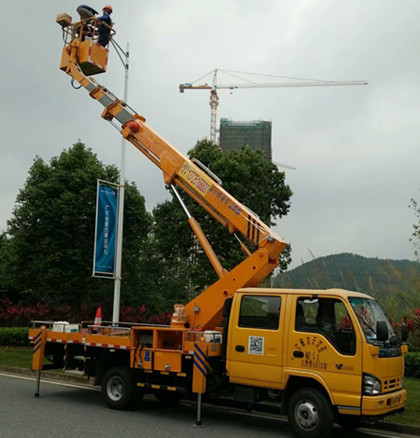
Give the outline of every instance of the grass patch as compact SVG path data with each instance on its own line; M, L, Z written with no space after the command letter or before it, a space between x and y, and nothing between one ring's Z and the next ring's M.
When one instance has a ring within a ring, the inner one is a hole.
M0 346L0 366L9 366L20 367L30 369L32 362L32 355L33 347L31 346L20 347L8 346Z
M408 397L407 395L406 411L402 414L398 414L388 417L388 421L413 425L420 426L420 417L418 413L420 412L420 379L412 378L404 378L404 387L407 391ZM0 366L9 366L20 367L30 369L32 361L32 347L18 347L0 346ZM60 370L53 370L56 372L62 372L61 368Z
M20 347L8 346L0 346L0 366L7 366L23 368L28 369L32 369L32 357L33 347L31 346ZM48 373L63 373L62 368L57 369L47 370ZM46 358L44 364L49 364L50 362Z
M420 379L412 378L404 378L404 387L407 391L407 401L405 406L406 410L403 414L397 414L389 417L388 421L413 425L420 426L420 418L419 414L420 410Z

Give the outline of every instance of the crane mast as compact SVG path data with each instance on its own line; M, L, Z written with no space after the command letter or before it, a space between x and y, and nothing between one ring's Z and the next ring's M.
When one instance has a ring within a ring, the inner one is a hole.
M179 84L179 90L182 94L186 90L210 90L210 99L209 101L211 110L210 127L210 140L217 145L217 110L219 103L218 89L227 89L231 90L238 89L265 88L279 88L302 87L317 87L340 86L345 86L368 85L367 81L360 80L346 81L334 81L316 80L302 79L298 82L284 82L258 83L249 81L248 83L230 84L218 84L218 72L231 73L242 73L240 72L230 72L225 70L216 69L192 83ZM194 82L197 82L210 74L213 74L212 85L205 84L199 85L194 85ZM244 80L243 78L235 75L234 77ZM261 76L273 76L271 75L258 75ZM279 76L275 76L276 78L280 78Z

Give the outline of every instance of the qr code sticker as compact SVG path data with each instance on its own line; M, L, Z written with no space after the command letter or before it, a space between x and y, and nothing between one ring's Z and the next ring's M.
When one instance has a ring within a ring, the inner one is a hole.
M264 337L254 336L249 336L248 349L248 353L250 354L259 355L263 355L264 353Z

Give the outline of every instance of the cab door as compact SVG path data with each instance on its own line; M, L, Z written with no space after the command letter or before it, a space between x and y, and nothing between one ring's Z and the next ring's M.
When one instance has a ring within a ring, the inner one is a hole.
M346 300L341 297L330 295L294 296L290 313L295 321L290 332L289 342L285 359L285 373L292 375L307 375L325 385L340 413L351 414L360 414L362 378L362 356L360 334L356 328L355 322Z
M282 377L283 349L282 335L284 324L284 312L282 306L282 296L278 294L258 294L250 292L236 295L230 318L229 327L226 368L231 382L240 384L276 388L280 388Z

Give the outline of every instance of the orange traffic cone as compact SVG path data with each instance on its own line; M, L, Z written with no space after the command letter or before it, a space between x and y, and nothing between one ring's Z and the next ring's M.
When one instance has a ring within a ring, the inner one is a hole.
M102 322L102 313L101 306L99 306L96 312L95 318L93 326L93 330L96 332L99 327L101 326Z

